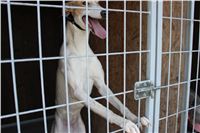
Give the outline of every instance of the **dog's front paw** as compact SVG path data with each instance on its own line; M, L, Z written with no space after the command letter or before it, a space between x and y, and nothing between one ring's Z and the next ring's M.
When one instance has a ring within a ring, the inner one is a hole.
M135 124L132 122L128 120L127 120L125 124L125 127L124 128L127 133L140 133L139 129L136 124Z
M145 117L141 117L141 121L140 119L142 126L149 127L150 123L149 119L148 119Z

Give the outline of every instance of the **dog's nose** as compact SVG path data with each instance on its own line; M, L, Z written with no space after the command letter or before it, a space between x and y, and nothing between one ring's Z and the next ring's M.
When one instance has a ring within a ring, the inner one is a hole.
M101 11L101 15L104 20L106 17L106 11Z

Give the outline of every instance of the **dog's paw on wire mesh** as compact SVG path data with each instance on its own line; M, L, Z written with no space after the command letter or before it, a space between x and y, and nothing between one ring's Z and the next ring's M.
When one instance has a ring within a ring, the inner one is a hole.
M149 127L151 125L149 119L148 119L145 117L141 117L141 121L140 119L142 126Z
M124 128L127 133L140 133L139 129L136 124L128 120L125 122L125 127Z

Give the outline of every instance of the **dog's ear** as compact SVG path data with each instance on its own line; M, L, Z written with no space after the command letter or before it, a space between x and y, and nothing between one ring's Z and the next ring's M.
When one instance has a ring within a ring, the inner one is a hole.
M79 7L83 7L83 4L82 3L84 2L80 1L69 1L71 2L67 2L66 5L67 7L65 11L66 13L66 15L72 14L73 15L80 11L82 9L69 8L75 6Z
M72 6L76 6L76 5L75 1L71 1L64 4L67 6L69 6L65 11L66 15L73 14L74 11L73 8L69 8Z
M65 10L66 15L72 14L73 13L73 9L71 8L69 8L69 7L74 5L74 2L68 2L64 5L68 6L70 6L66 8L68 9Z

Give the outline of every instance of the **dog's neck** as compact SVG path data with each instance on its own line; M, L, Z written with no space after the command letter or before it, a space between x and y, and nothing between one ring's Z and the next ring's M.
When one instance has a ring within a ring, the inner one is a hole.
M89 40L89 36L90 32L88 29L88 34L87 36L87 32L82 30L81 30L70 22L67 22L66 33L67 39L66 37L67 41L68 47L73 49L77 51L78 54L85 55L86 53L87 47L87 45L89 50L90 48L86 41L87 41L88 38Z

